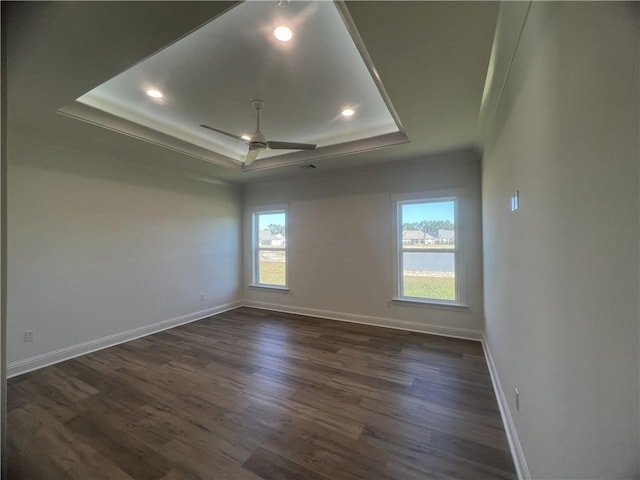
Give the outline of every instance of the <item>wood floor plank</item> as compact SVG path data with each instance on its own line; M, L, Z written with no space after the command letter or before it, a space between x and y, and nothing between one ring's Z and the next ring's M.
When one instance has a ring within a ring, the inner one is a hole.
M244 468L254 473L264 480L330 480L331 477L327 477L307 469L304 467L277 454L263 448L258 448L244 464Z
M96 453L88 458L83 462L77 464L66 473L69 479L76 480L85 480L89 479L96 480L135 480L134 478L119 468L111 461L100 454Z
M41 447L34 443L17 452L12 452L8 459L8 478L11 480L18 479L41 480L64 480L69 478L67 472L54 461L50 455L42 455Z
M77 358L11 379L8 383L8 446L10 479L269 480L317 480L512 479L516 477L481 343L249 308L238 309Z

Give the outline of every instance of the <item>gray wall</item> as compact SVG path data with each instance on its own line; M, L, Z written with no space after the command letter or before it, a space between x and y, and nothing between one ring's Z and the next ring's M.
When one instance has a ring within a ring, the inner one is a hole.
M483 162L483 228L486 335L532 477L537 478L638 478L638 458L639 351L638 262L639 228L638 63L638 13L635 5L616 3L533 3L495 116L491 118ZM520 212L510 213L509 197L516 188L520 193ZM515 410L514 390L520 390L520 411Z
M27 138L18 131L9 133L8 248L10 259L8 273L8 359L11 363L229 303L238 300L241 292L241 192L240 187L204 182L145 168L126 162L126 157L98 150L77 140L54 139L32 132ZM35 330L35 342L22 342L24 330Z
M309 308L309 314L336 313L340 319L347 314L399 320L415 326L427 324L446 329L466 329L478 333L482 330L480 166L477 154L470 150L400 164L337 172L323 176L321 170L311 172L309 177L246 186L244 194L245 212L245 231L249 233L251 218L247 211L254 206L274 204L288 204L289 285L292 291L285 293L246 288L245 298L254 302L262 302L275 307ZM459 186L466 190L460 221L466 233L462 241L469 261L467 266L468 310L389 305L393 292L393 239L391 195L439 189ZM250 235L246 235L244 244L245 262L244 277L245 285L251 283L251 248Z

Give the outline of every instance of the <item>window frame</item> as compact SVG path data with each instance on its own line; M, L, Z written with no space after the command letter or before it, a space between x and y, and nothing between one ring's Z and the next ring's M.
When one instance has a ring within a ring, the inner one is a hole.
M289 224L288 205L282 204L280 205L275 205L256 207L250 208L251 220L251 256L252 260L251 271L251 282L248 286L253 287L276 290L289 291L289 257L288 253L289 247L289 240L288 236L289 228ZM258 219L260 215L271 214L276 214L279 213L284 213L285 217L285 243L284 247L285 263L285 285L259 283L259 256L261 251L283 251L283 249L260 245L259 234L259 223Z
M466 275L465 242L461 219L462 205L464 201L464 189L446 189L412 193L391 195L393 218L393 284L394 288L392 302L427 306L466 307ZM410 252L441 253L439 254L454 253L455 300L449 300L433 298L415 297L403 295L403 254L405 250L402 241L402 206L413 204L446 202L447 201L454 201L454 235L455 241L452 249L420 248L410 248Z

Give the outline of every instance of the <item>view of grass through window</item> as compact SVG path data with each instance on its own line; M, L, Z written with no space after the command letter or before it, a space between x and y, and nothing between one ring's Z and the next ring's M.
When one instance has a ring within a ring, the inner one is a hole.
M401 205L400 220L402 227L401 263L402 267L402 281L401 296L406 297L452 301L456 301L455 264L456 241L455 236L455 201L442 201L407 203Z
M255 218L257 230L256 253L256 283L267 285L286 286L287 282L286 275L286 214L283 210L276 212L257 213Z

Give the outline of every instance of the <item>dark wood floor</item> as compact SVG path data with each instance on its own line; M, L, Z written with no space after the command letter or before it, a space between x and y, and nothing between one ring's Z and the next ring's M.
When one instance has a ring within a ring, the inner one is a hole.
M481 345L474 342L244 308L94 353L11 379L8 386L9 479L123 479L304 480L475 479L516 478Z

